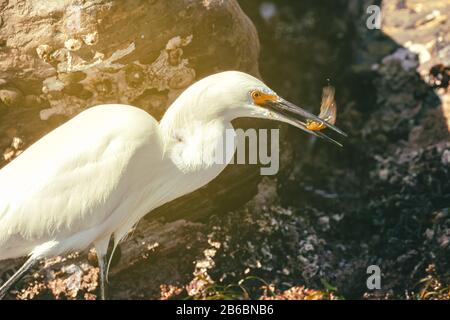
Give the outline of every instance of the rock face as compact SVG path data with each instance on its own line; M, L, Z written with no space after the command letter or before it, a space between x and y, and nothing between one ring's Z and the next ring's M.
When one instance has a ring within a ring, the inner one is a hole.
M0 150L3 155L0 166L12 160L29 145L57 126L88 107L106 103L123 103L142 107L159 120L169 105L181 92L195 81L207 75L226 70L239 70L258 76L259 42L255 27L235 0L186 1L182 0L165 1L161 0L138 1L130 0L45 1L41 0L0 0ZM193 220L216 209L215 203L220 202L235 205L246 201L256 192L257 176L254 169L235 167L230 168L214 184L160 210L158 216L165 216L173 212L172 220L189 217ZM170 249L177 243L176 236L171 227L165 228L158 224L143 222L142 234L164 235L158 231L165 230L174 237L168 237ZM235 188L239 184L247 184L246 192L232 194L228 201L220 200L227 192L227 188ZM124 247L125 257L124 269L135 253L134 242ZM0 270L5 271L17 262L1 262ZM189 223L174 222L177 230L184 230L180 224L189 227Z
M197 79L222 70L235 69L258 75L258 62L259 45L254 26L242 11L236 1L132 1L72 1L13 0L0 2L0 108L2 112L0 135L14 123L18 133L28 145L56 125L87 107L105 103L128 103L144 108L157 118L161 117L168 105L187 87ZM2 141L1 148L7 147L9 141Z

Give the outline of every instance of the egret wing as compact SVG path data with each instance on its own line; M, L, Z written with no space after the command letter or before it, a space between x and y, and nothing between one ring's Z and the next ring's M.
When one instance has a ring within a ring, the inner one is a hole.
M136 169L130 170L137 156L144 154L143 149L151 148L153 153L148 159L148 166L157 167L157 161L162 158L162 146L160 142L158 123L144 111L130 106L106 105L89 109L48 134L27 149L17 158L0 170L0 246L12 237L25 241L52 239L57 235L62 237L71 235L81 230L85 230L99 224L107 218L121 202L132 184L140 183L141 177L127 175L131 171L138 175Z

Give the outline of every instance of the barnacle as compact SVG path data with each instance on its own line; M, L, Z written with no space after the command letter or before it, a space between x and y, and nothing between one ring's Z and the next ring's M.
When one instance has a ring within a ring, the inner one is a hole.
M126 73L126 80L129 85L135 87L143 83L145 75L142 69L142 68L135 64L128 65L125 71Z
M111 93L113 88L113 86L110 80L106 79L104 79L94 84L94 87L97 93L101 94L105 94L107 95Z
M53 51L53 48L46 44L42 44L37 47L36 50L38 57L46 62L50 62L52 60L51 55Z
M82 45L81 41L79 39L71 38L69 39L68 39L64 42L64 46L69 50L72 51L76 51L80 49Z
M98 39L98 32L96 31L94 31L87 34L82 35L82 39L85 44L91 46L97 43Z

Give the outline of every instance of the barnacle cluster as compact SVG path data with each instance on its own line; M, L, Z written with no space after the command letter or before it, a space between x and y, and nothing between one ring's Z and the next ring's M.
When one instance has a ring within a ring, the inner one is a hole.
M154 111L158 114L166 108L168 103L177 96L179 92L191 84L195 78L195 71L189 65L188 59L184 58L182 47L187 46L192 41L192 36L182 38L178 36L171 39L152 64L143 64L138 61L133 61L125 65L117 62L122 58L131 54L136 48L135 43L131 43L127 47L117 50L108 56L96 50L91 60L86 60L76 53L86 46L93 46L98 42L99 36L98 32L95 28L95 24L91 24L89 28L84 28L82 32L68 34L63 47L56 49L46 44L40 45L36 50L38 57L45 62L54 65L58 75L44 79L42 90L51 107L40 112L41 119L45 120L55 114L64 114L69 115L77 112L88 106L104 103L129 103L141 101L143 105L137 105L146 108L143 97L148 95L149 90L156 90L158 106L152 105L149 111ZM63 94L54 94L59 91Z

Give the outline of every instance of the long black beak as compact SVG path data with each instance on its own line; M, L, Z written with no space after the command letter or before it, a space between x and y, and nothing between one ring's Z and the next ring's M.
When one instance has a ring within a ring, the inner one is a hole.
M332 143L342 147L342 144L335 140L331 138L322 132L318 131L309 130L306 125L306 121L311 120L322 124L332 130L336 132L342 136L347 137L347 134L335 126L320 118L299 107L292 103L281 98L276 101L266 103L268 108L279 116L279 120L291 124L300 129L313 135L328 141Z

